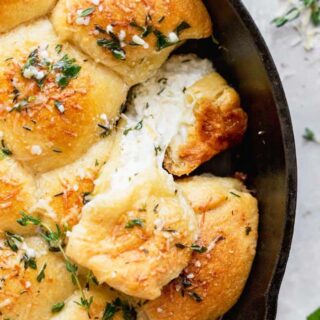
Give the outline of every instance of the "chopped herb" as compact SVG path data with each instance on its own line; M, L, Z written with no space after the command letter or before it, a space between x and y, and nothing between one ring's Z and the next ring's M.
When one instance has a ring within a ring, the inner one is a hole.
M57 44L55 48L56 53L59 54L61 53L63 45L62 47L62 44Z
M135 219L133 219L128 222L125 227L125 228L130 229L134 228L135 226L142 227L143 227L143 224L145 221L141 219L137 218Z
M136 130L141 130L143 126L143 120L140 120L134 128Z
M54 313L58 313L64 308L65 304L64 302L60 302L55 304L54 304L51 309L51 312Z
M310 16L309 18L311 23L316 27L320 26L320 5L319 0L301 0L301 5L298 7L292 7L288 12L283 15L272 20L272 24L273 22L277 27L281 27L290 22L295 20L300 17L302 13L308 10L310 11Z
M157 95L161 95L161 92L162 94L165 90L165 88L162 88L157 94Z
M1 141L1 146L0 151L1 149L1 155L2 153L3 157L7 156L11 156L13 154L11 150L7 148L3 139Z
M168 79L166 78L160 78L158 81L158 83L165 85L167 84Z
M37 266L36 261L34 257L30 257L26 254L24 254L22 260L23 258L24 264L24 268L26 269L30 268L36 270L37 268Z
M310 129L309 128L305 128L305 132L303 136L303 138L307 141L313 142L317 142L316 139L315 133Z
M59 149L55 148L56 149L52 149L53 152L58 153L63 153L63 151Z
M53 65L53 69L59 72L56 78L56 82L61 88L65 88L69 83L71 80L77 78L81 69L81 66L77 65L75 59L71 58L66 54L58 61L58 62Z
M64 192L60 192L60 193L54 195L54 197L59 197L64 195Z
M8 61L13 60L13 57L9 57L4 60L6 63Z
M119 39L116 35L111 32L109 34L111 37L111 39L107 39L105 38L96 40L99 47L105 48L111 51L112 55L117 59L120 60L125 60L126 58L126 54L122 47L121 48L121 43Z
M5 235L6 236L5 245L9 247L12 251L17 252L18 252L18 247L17 242L20 243L24 242L23 241L23 238L21 236L14 234L10 232L6 232Z
M165 17L166 16L162 16L158 21L158 23L162 23L164 21Z
M98 25L95 25L95 30L101 33L106 34L107 33L105 29Z
M181 283L184 289L185 287L185 289L191 287L192 285L191 281L189 280L185 274L183 274L179 277L181 277Z
M154 30L153 32L157 39L156 48L157 46L157 51L160 51L166 48L178 44L175 42L171 42L168 37L165 36L162 32L158 30Z
M94 275L92 271L89 271L87 275L86 287L89 288L89 286L90 282L91 282L97 286L99 286L99 283L97 279Z
M193 244L192 243L191 248L194 252L201 253L205 253L207 251L207 247L196 245L198 244Z
M182 32L185 30L190 28L191 26L186 22L184 21L180 23L177 27L174 32L179 36L181 33Z
M45 279L45 271L47 266L46 262L41 269L41 270L37 277L37 281L40 283L41 281Z
M22 214L22 218L18 219L17 221L21 226L34 225L39 225L41 224L41 220L37 218L26 214L25 212L21 211L20 212L21 216Z
M193 299L197 302L199 303L203 301L203 298L195 292L191 291L187 291L187 294Z
M98 124L98 127L102 129L103 130L100 135L100 136L104 138L105 137L109 136L111 134L111 130L110 127L100 124Z
M184 94L186 92L187 88L185 86L182 91Z
M28 131L32 131L32 129L26 126L23 126L22 128Z
M299 17L301 12L299 8L295 7L291 9L288 12L282 16L276 18L272 20L272 24L273 22L277 27L281 27L290 22L298 18Z
M20 91L15 87L14 87L12 92L13 96L13 103L17 102L18 99L20 95Z
M137 316L135 309L131 306L129 304L127 301L123 301L119 298L118 298L111 302L112 303L108 302L107 304L103 315L102 320L109 320L113 319L113 318L117 312L122 311L123 317L124 320L136 320Z
M81 17L85 17L90 15L91 14L95 11L95 8L94 7L90 7L86 9L81 12L79 16Z
M245 233L247 236L251 233L252 229L250 226L246 226L245 231Z
M95 160L95 165L96 167L99 166L99 161L97 160Z
M156 146L154 147L155 153L156 157L157 156L161 153L162 149L161 146Z
M241 196L231 191L230 190L230 194L238 198L242 197Z
M181 243L176 243L175 246L179 249L185 249L187 246Z

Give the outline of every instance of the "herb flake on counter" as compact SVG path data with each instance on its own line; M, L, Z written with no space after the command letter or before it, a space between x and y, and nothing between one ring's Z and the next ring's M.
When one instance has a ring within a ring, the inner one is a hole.
M305 128L305 133L304 131L303 137L306 141L313 142L317 142L315 134L311 129L307 128Z

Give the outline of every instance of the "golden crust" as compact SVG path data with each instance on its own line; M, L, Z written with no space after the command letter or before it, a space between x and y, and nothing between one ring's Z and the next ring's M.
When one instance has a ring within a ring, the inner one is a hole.
M25 251L20 248L18 252L14 252L1 242L2 250L0 250L0 275L2 280L0 289L1 313L4 319L14 319L18 320L31 319L48 320L51 316L51 309L53 305L64 300L72 294L75 288L71 280L70 274L66 269L64 259L57 253L48 252L47 244L41 239L37 237L25 238L26 246L36 251L36 256L37 270L30 268L25 269L23 257ZM36 279L45 263L47 264L45 271L45 278L40 282Z
M162 287L178 276L188 262L191 254L190 250L179 250L174 244L183 243L190 247L198 233L197 222L192 210L167 182L168 178L165 173L158 172L155 167L151 170L140 174L129 187L119 190L111 191L97 196L84 208L82 218L79 224L73 228L67 248L67 255L78 263L92 271L100 283L105 283L126 294L143 299L154 299L160 296ZM134 220L139 221L139 225L132 224Z
M0 38L0 83L1 87L0 96L0 129L4 134L4 140L9 149L13 152L15 159L30 167L35 172L44 172L68 164L83 155L92 144L100 140L100 135L106 132L104 128L110 126L118 115L121 105L126 97L127 88L123 81L116 75L102 66L98 66L68 44L63 44L61 52L57 52L57 46L59 42L53 31L50 23L46 20L41 20L31 25L20 28ZM80 71L75 77L71 79L66 87L62 87L57 81L61 71L56 69L57 62L65 66L65 58L76 60L68 63L73 67L80 66ZM32 66L28 68L24 68L30 59L39 59L43 65L46 60L50 66L41 68ZM30 75L38 76L41 71L47 74L40 86ZM24 37L28 33L28 40ZM31 52L35 57L29 56Z
M240 142L247 128L247 115L240 106L240 100L238 95L234 89L232 89L218 73L212 73L203 78L186 90L186 96L187 102L194 105L193 111L195 118L195 123L188 128L187 138L183 142L179 141L171 143L167 150L164 164L166 169L171 173L177 176L181 176L190 173L203 163L209 160L215 155Z
M257 238L258 212L256 200L246 191L244 186L238 180L203 176L181 180L179 184L187 198L198 214L201 231L200 235L199 244L208 248L206 253L194 253L189 264L180 277L164 288L161 297L144 305L139 314L139 319L156 320L154 319L198 320L217 319L229 310L239 298L248 277L255 254ZM198 298L202 302L195 302ZM184 298L181 294L184 289Z
M37 178L36 182L37 186L37 204L33 206L32 211L33 214L41 215L43 219L48 220L47 223L57 223L61 226L67 226L67 228L71 228L78 223L81 217L81 212L84 205L90 200L94 187L94 182L98 175L101 168L108 159L114 144L115 134L110 135L95 145L82 157L73 163L46 173Z
M33 229L31 226L25 227L20 226L16 221L17 219L21 218L20 211L27 211L35 204L35 182L32 176L26 171L15 161L9 157L4 157L4 158L0 160L0 231L9 231L15 233L23 234L23 235L32 233Z
M1 6L0 15L0 33L8 31L16 26L20 24L48 14L53 7L57 0L0 0L0 8Z
M120 74L126 82L132 85L146 80L158 69L180 42L184 40L194 38L198 39L210 36L212 27L210 18L201 0L152 0L134 1L126 0L121 2L113 0L102 0L99 5L95 6L89 0L60 0L53 13L52 19L55 29L62 39L72 41L95 60L102 63ZM188 23L191 27L179 32L179 37L174 44L160 50L157 45L157 40L161 31L162 38L175 30L182 22ZM112 33L127 46L120 48L116 51L96 45L99 39L111 39L110 35L105 32L107 25L112 26ZM148 35L142 36L145 26L152 26L153 30L158 29L158 37L149 28ZM82 11L89 8L95 10L83 18ZM144 39L136 41L134 36L139 36ZM118 51L122 52L120 59ZM114 56L118 53L118 59ZM138 24L133 27L133 23Z

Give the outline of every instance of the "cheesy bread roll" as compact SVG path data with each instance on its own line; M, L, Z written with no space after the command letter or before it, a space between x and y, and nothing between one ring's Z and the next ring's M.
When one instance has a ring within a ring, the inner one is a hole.
M81 215L81 211L84 205L90 201L94 188L94 182L97 177L101 167L105 164L108 159L112 149L116 135L112 134L96 144L83 156L78 160L73 163L61 168L56 169L43 174L37 178L36 182L37 188L37 202L32 208L31 213L41 215L53 227L55 223L70 228L79 222Z
M63 301L67 298L74 292L75 288L72 282L70 274L66 269L65 262L58 253L49 252L47 245L40 237L23 238L19 235L10 233L5 233L0 242L1 247L0 254L0 274L1 278L0 295L0 310L2 319L12 319L19 320L32 319L45 320L50 319L52 307L57 303Z
M185 95L186 103L193 111L194 120L188 124L185 123L181 125L176 135L172 140L167 150L164 165L169 172L177 176L181 176L190 173L203 163L209 160L215 155L240 142L247 128L247 115L240 106L240 100L236 91L230 87L222 77L218 73L214 72L207 75L185 90Z
M91 145L108 135L118 115L121 105L126 97L127 87L119 77L105 68L94 63L74 48L67 44L61 44L55 34L49 20L41 20L31 25L20 27L5 35L0 37L0 129L4 134L4 141L13 154L14 158L30 168L37 173L42 173L62 166L72 162L84 154Z
M179 184L190 203L197 213L200 225L200 236L189 264L180 275L180 276L164 288L161 297L144 305L140 310L138 319L144 319L153 320L157 319L194 320L200 320L217 319L229 310L237 301L243 289L249 274L256 250L258 217L257 201L249 194L241 182L234 179L201 176L180 180Z
M60 312L53 316L50 320L79 320L102 319L122 320L123 319L136 319L136 313L134 309L127 300L120 298L118 293L105 286L90 288L90 290L86 291L86 295L93 298L89 313L83 308L74 302L80 300L81 296L79 291L77 291L70 297L66 300L64 308Z
M60 0L53 13L52 20L57 32L63 40L69 40L79 47L96 61L102 63L118 73L128 84L132 85L143 81L152 75L163 63L172 51L186 39L197 39L210 36L212 30L210 18L201 0L170 0L126 1L104 0L93 1L85 0Z
M53 7L57 0L0 0L0 8L1 6L0 15L0 33L5 32L24 22L33 20L34 19L48 14Z
M189 249L196 239L198 234L197 222L192 210L177 189L175 184L170 176L154 167L139 173L133 177L131 183L118 185L113 183L111 189L103 194L99 194L83 208L82 219L72 230L67 247L67 255L77 263L91 270L100 283L106 283L112 287L126 294L143 299L154 299L160 296L162 287L179 275L190 259L191 249L181 250L177 247L177 243L182 243ZM117 179L121 179L122 172L118 173Z
M21 234L30 234L35 230L30 226L26 227L22 227L15 221L20 218L21 218L20 211L27 211L35 204L35 182L31 174L21 167L15 160L11 158L10 153L11 151L5 147L0 148L0 231L8 231Z

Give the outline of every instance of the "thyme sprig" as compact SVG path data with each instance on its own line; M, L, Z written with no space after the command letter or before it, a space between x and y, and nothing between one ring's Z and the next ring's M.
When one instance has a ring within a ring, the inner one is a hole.
M313 25L317 27L320 26L320 0L300 0L300 5L292 7L292 8L283 15L275 18L271 21L278 27L282 27L288 23L293 21L300 17L300 15L304 12L308 10L310 10L310 20Z
M89 317L90 319L90 307L93 302L93 296L87 298L78 276L78 266L69 259L66 254L64 248L64 243L66 236L65 231L62 231L60 227L56 224L56 231L54 231L46 224L39 218L31 216L22 211L20 213L22 217L16 221L22 226L26 226L31 225L38 226L40 231L40 236L46 241L49 246L49 251L59 252L61 253L65 261L66 270L71 274L71 278L73 283L77 286L80 292L80 302L75 302L87 311Z

